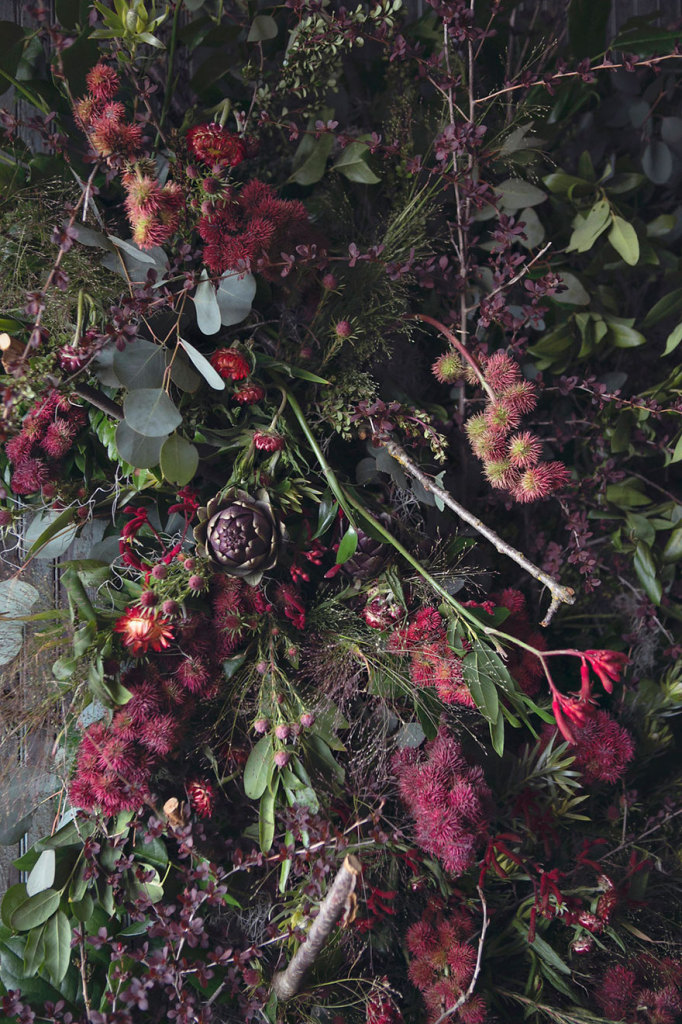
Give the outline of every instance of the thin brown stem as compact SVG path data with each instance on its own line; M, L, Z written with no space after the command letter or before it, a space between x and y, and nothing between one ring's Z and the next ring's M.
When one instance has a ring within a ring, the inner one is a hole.
M425 489L435 495L445 505L492 543L496 550L512 559L534 578L543 583L550 591L552 598L550 606L540 625L547 626L560 604L572 605L575 600L574 592L571 588L563 586L556 580L538 567L517 550L500 538L495 532L472 513L457 502L448 491L441 487L427 474L422 471L409 457L402 447L392 440L384 441L377 437L379 442L413 479L417 480Z

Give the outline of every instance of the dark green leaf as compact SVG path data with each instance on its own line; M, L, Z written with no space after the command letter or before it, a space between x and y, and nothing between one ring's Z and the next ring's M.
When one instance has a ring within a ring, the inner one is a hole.
M260 42L275 38L278 32L278 28L275 19L268 15L256 15L250 27L246 42Z
M497 722L499 715L499 700L496 687L491 677L485 670L485 664L481 662L478 651L471 651L463 660L464 679L478 708L486 719L492 723Z
M68 970L70 959L71 927L67 916L60 910L46 922L44 936L45 964L52 982L56 985L60 984Z
M5 893L0 906L0 917L4 926L11 927L11 917L15 910L27 900L26 883L17 883L9 888Z
M60 901L60 894L52 889L47 889L29 897L15 909L10 918L11 927L19 931L25 931L34 928L43 923L57 911Z
M45 954L43 941L46 925L42 925L37 928L32 930L27 936L24 953L24 973L26 977L31 977L35 975L43 962Z
M662 554L662 561L667 564L680 560L682 557L682 527L678 526L671 533Z
M247 797L255 800L261 798L266 789L274 767L274 754L272 736L268 735L262 737L251 751L244 770L244 788Z
M682 323L679 323L667 337L665 349L663 353L664 356L668 355L676 349L682 340Z
M566 252L576 251L582 253L590 250L599 236L607 229L611 218L611 211L609 203L603 199L596 202L591 208L587 214L578 214L573 222L573 231Z
M677 288L666 295L658 301L654 305L644 318L641 324L642 329L646 330L669 316L677 314L682 308L682 288Z
M648 545L642 542L638 542L634 558L634 567L639 580L647 595L655 605L660 604L662 593L662 586L660 581L657 577L657 570Z
M652 139L647 145L642 156L642 167L648 178L655 184L662 185L669 180L673 172L674 162L672 152L666 144L660 140Z
M268 853L272 846L275 832L275 813L274 811L277 791L279 780L279 776L275 776L275 783L271 790L267 787L261 798L259 808L259 844L262 853Z
M505 727L503 714L499 714L495 723L489 722L490 735L493 748L500 757L504 754L504 731Z
M308 135L304 136L294 157L294 170L290 178L298 184L305 186L314 184L322 178L325 171L327 159L333 146L334 136L330 133L321 135L319 140L315 141Z
M342 152L336 162L332 165L332 169L338 171L351 181L366 184L377 184L381 179L371 170L366 161L369 154L369 149L367 145L361 142L351 142Z

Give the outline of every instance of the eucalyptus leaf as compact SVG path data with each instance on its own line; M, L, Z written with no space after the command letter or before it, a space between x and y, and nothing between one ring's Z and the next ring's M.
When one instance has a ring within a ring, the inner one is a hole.
M220 321L223 326L231 326L242 322L250 313L257 288L256 280L253 274L233 272L221 277L216 293L216 298L220 315Z
M36 515L32 520L24 536L25 543L28 547L31 557L42 559L56 559L66 552L75 538L79 525L74 523L74 510L69 508L61 510L49 509Z
M251 24L247 38L247 42L260 42L275 38L278 32L277 24L274 18L268 15L256 15Z
M672 152L666 143L660 140L652 139L647 145L642 156L642 167L649 180L658 185L663 185L669 180L673 172L674 164Z
M185 340L180 339L179 343L187 354L197 370L210 386L216 390L224 390L225 386L225 382L220 376L211 364L195 347Z
M139 339L122 350L115 350L113 361L113 370L117 378L123 386L130 390L160 388L163 381L166 364L165 352L161 347L143 339Z
M179 411L167 394L162 388L144 388L129 392L124 401L124 410L125 422L130 429L145 437L156 438L167 435L178 427L182 422L182 417ZM128 458L122 451L123 458Z
M206 269L204 268L192 299L194 300L198 329L205 335L212 335L218 332L221 326L221 314L216 295L216 290L209 278Z
M119 423L116 430L116 444L119 455L126 461L137 468L150 468L158 465L162 446L166 436L156 437L148 437L131 429L128 423L124 420Z

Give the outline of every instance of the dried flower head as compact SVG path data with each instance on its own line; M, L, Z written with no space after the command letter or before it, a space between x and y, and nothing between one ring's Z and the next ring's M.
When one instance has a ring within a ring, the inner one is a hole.
M464 375L464 367L461 359L456 350L451 349L437 358L432 367L432 371L436 379L443 384L453 384L462 379Z
M206 164L214 166L234 167L243 161L246 155L246 147L242 139L227 130L216 122L193 127L187 133L187 143L190 153L197 159Z
M173 630L169 621L162 615L156 615L152 609L138 608L128 608L114 626L114 632L120 633L124 644L134 656L139 656L150 650L158 652L168 647L173 637Z
M223 379L236 381L244 379L249 375L251 368L249 363L245 356L234 348L220 348L210 358L210 362L213 367Z
M86 82L88 90L92 97L99 101L106 101L112 99L119 87L119 80L118 75L114 69L99 61L86 75Z

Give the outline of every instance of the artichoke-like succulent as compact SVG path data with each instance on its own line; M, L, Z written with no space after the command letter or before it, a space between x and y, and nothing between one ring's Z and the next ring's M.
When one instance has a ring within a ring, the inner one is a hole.
M277 561L280 535L280 528L273 514L266 491L260 490L255 498L244 491L233 487L211 499L206 506L198 509L199 522L194 532L197 545L196 552L202 557L208 557L223 567L228 574L242 578L251 585L257 585L265 571L273 567Z

